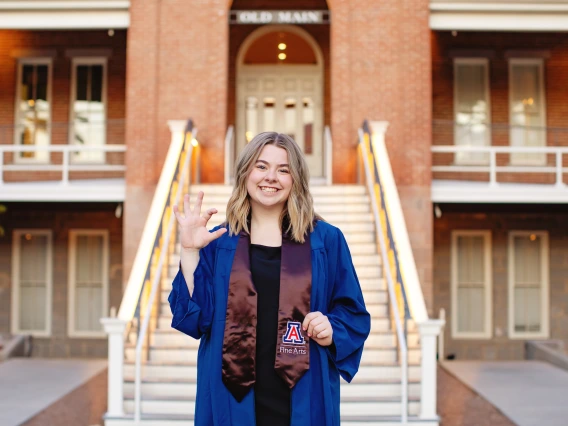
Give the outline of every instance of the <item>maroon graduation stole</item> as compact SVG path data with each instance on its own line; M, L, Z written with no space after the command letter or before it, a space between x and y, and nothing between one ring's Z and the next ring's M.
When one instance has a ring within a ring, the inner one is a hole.
M282 240L279 308L277 341L275 359L275 371L291 389L309 368L309 338L303 334L302 325L304 318L310 311L311 279L312 279L310 238L308 233L303 244L297 243L284 234ZM257 292L252 281L249 252L250 236L242 230L239 237L230 277L225 328L224 332L222 366L222 381L239 403L254 385L256 377L255 367L257 312Z

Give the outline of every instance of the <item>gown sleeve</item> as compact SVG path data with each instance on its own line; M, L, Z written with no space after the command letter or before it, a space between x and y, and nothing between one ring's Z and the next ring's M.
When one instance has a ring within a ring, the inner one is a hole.
M350 383L358 370L364 343L370 332L370 315L366 309L361 289L352 261L348 246L342 233L338 228L336 240L328 252L329 272L332 288L331 298L329 304L329 310L327 315L333 330L333 344L326 348L329 356L335 365L343 379Z
M213 278L213 274L214 268L213 261L215 250L213 241L209 245L199 251L199 261L194 274L194 287L193 294L190 296L180 263L180 268L172 284L172 289L168 299L173 316L171 326L176 329L196 339L209 332L212 323L214 307Z

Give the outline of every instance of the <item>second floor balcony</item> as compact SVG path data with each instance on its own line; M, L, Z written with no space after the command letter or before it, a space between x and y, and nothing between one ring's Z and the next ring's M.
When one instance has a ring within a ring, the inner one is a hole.
M110 120L97 122L78 120L67 123L50 122L37 117L31 117L18 125L0 126L0 201L123 201L125 196L125 165L124 120Z
M433 125L432 168L432 202L521 203L568 203L568 128L502 124L474 123L460 123L451 121L435 120Z

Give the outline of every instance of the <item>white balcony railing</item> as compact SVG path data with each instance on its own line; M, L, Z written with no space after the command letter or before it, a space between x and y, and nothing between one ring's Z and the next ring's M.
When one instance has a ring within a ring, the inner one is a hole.
M103 174L110 172L119 172L124 173L126 169L124 164L90 163L77 163L72 161L72 154L77 153L124 153L126 150L126 145L108 145L94 146L60 145L37 146L27 145L0 145L0 185L5 185L4 174L7 172L25 172L28 176L25 180L29 182L29 174L36 172L59 172L61 175L60 183L67 186L70 182L70 172L101 172L101 178L104 178ZM18 163L4 164L5 153L11 153L17 155L17 153L32 153L36 154L40 153L45 154L50 158L52 153L60 153L62 157L62 161L56 164L49 162L31 161Z
M564 203L568 202L568 128L528 126L516 126L505 124L485 124L461 125L448 121L434 121L433 125L432 168L432 201L437 202L465 202Z
M490 186L495 186L499 183L498 174L518 174L520 178L518 183L525 183L529 184L533 183L529 175L534 174L541 174L548 175L554 179L554 185L562 187L566 185L563 182L568 173L568 167L563 167L564 156L568 156L568 147L527 147L495 146L479 147L450 145L452 146L433 146L431 149L433 153L444 153L448 154L465 153L474 153L488 155L489 161L487 165L479 164L459 164L437 165L432 166L432 172L449 173L454 173L459 180L459 174L468 175L472 173L481 173L488 174L488 182ZM525 154L530 160L530 155L540 156L543 154L554 156L554 165L516 165L510 162L508 164L498 165L498 154L505 154L509 156L517 154Z
M42 202L55 201L59 202L74 201L107 202L122 202L125 198L125 174L126 168L124 161L126 145L111 144L96 146L66 145L50 145L44 146L0 144L0 193L3 201L27 201ZM103 161L78 162L76 157L101 160Z

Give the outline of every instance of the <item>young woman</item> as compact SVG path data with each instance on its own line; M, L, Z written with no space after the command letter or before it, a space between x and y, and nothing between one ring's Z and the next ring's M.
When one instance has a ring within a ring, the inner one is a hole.
M195 207L191 210L189 196L184 197L184 216L174 207L181 234L181 268L174 281L169 300L173 316L172 327L201 341L198 354L196 407L194 425L200 426L336 426L340 424L339 410L340 376L349 382L357 372L365 340L370 332L370 319L344 236L339 229L323 221L314 211L307 165L299 146L287 135L268 132L259 134L243 150L237 162L235 186L227 207L227 222L209 232L205 227L217 209L209 209L201 216L203 192L199 193Z

